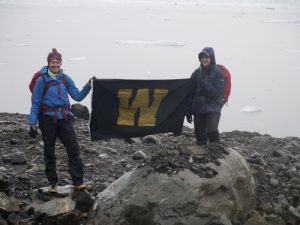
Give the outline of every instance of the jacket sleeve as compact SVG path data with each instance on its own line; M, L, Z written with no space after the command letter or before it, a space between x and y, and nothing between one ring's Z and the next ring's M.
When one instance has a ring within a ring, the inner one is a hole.
M34 87L31 100L31 109L29 119L29 125L36 125L38 121L38 116L42 102L44 86L45 85L43 79L41 75L36 81Z
M224 77L223 73L219 70L216 71L217 75L216 78L213 80L204 79L200 81L201 86L206 95L210 98L215 99L220 98L218 97L223 96L224 90Z
M67 77L68 92L69 94L72 98L72 99L79 102L83 100L89 93L91 89L91 85L87 83L82 89L81 91L76 87L74 81L68 76Z

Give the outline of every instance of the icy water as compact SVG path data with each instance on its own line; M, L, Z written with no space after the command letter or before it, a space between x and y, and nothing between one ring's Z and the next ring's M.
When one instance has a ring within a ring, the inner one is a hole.
M203 47L212 46L215 50L217 62L225 65L232 72L232 92L228 106L223 109L219 131L243 130L269 134L276 137L295 136L300 137L300 26L300 8L298 0L290 1L285 5L275 3L280 1L273 1L251 4L246 0L242 5L233 0L231 5L222 1L196 1L126 1L76 0L72 1L0 0L0 42L1 112L9 112L30 113L30 95L28 84L33 74L45 64L47 55L54 46L63 54L63 70L69 74L80 89L92 75L101 78L159 79L188 78L199 63L196 57ZM82 103L90 107L90 94Z

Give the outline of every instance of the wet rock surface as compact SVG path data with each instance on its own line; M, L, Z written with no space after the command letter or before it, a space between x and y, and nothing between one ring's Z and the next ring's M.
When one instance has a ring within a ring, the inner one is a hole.
M180 148L186 148L185 155L190 157L181 157L178 153L172 156L159 154L160 157L153 157L151 161L122 176L97 196L93 209L88 220L88 224L122 224L126 225L149 224L153 224L169 225L178 223L185 224L214 224L218 219L221 224L229 224L228 222L233 221L236 223L241 223L245 222L249 211L256 207L255 184L249 168L247 164L239 153L229 148L226 152L221 146L216 151L216 155L219 155L218 163L214 163L212 159L205 163L193 162L196 156L207 156L214 155L213 148L202 148L194 145L188 146L189 145ZM190 155L186 155L189 151Z
M84 165L85 181L90 187L87 191L93 199L102 191L127 172L150 167L151 174L159 173L168 176L175 173L181 173L187 169L201 179L212 179L219 175L213 170L207 169L204 165L208 162L217 167L220 159L224 159L229 153L228 148L235 150L242 155L250 167L256 186L256 206L247 217L244 224L295 225L300 224L300 139L295 137L277 138L252 132L236 131L221 133L222 146L210 146L207 154L197 154L193 148L187 149L181 146L195 144L193 129L185 128L180 136L174 136L170 134L160 134L141 139L114 139L94 142L90 142L88 120L76 119L74 123ZM40 133L36 139L28 137L28 115L0 113L0 193L6 204L0 212L0 224L18 223L23 224L63 224L67 221L77 224L87 224L87 209L85 205L91 204L91 200L85 196L72 199L72 193L65 197L55 197L54 199L67 198L64 203L69 203L71 213L63 213L54 217L36 213L33 207L28 207L35 203L36 207L51 201L50 199L33 198L32 192L48 185L44 174L43 145ZM57 170L59 177L59 185L64 187L72 184L67 165L67 155L65 149L58 140L56 145L57 165ZM240 224L234 221L229 221L221 215L212 217L206 224ZM142 208L136 207L127 209L126 214L143 213L151 215L144 212ZM78 198L84 204L72 205Z

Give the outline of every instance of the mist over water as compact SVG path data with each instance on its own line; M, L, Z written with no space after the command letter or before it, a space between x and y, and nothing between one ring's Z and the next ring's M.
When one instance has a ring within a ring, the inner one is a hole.
M232 73L232 91L228 106L223 108L219 131L243 130L269 134L276 137L295 136L300 137L300 99L300 68L300 0L281 1L271 0L267 1L177 0L139 0L84 0L0 0L0 73L2 84L0 91L1 101L0 112L9 112L30 113L30 94L28 86L33 74L46 64L46 56L54 46L63 54L63 71L72 77L79 89L93 76L100 78L144 79L168 79L189 78L191 74L199 65L197 56L203 47L212 46L215 50L217 63L224 64ZM91 93L82 103L90 108Z

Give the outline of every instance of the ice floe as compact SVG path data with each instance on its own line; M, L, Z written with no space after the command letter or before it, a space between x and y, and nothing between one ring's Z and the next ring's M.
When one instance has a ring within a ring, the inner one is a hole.
M23 47L31 47L32 45L33 44L25 43L20 43L19 45Z
M87 59L86 57L75 57L71 58L68 58L69 61L83 61Z
M291 19L287 20L266 20L261 22L268 23L282 23L291 24L295 24L299 25L300 24L300 20L296 20Z
M41 22L41 20L39 19L31 19L28 21L33 22Z
M248 106L248 105L244 107L240 110L243 112L248 113L257 113L262 111L262 108L257 106Z
M148 14L150 18L151 17L156 18L164 21L168 21L170 19L162 17L161 17L158 15L152 14Z
M182 42L175 41L169 40L165 40L151 41L133 40L116 40L115 43L120 44L134 44L151 45L167 46L170 47L178 47L185 46L186 44Z
M300 50L294 49L288 49L285 51L289 52L294 53L300 53Z

